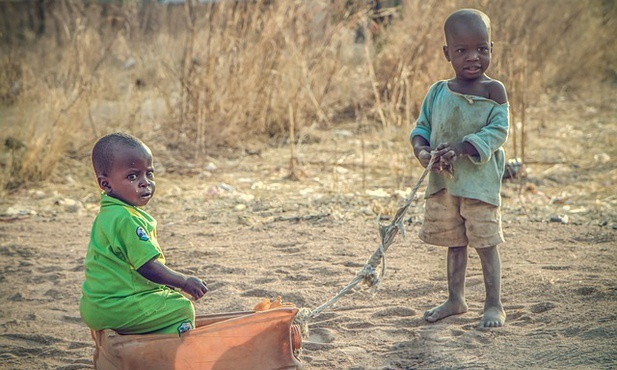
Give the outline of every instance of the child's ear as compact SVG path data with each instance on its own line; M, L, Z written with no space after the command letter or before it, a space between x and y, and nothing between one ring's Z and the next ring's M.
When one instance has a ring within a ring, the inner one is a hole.
M445 57L448 62L451 62L451 59L449 54L448 47L449 46L445 45L443 47L443 52Z
M97 176L97 181L100 188L104 191L109 194L111 190L111 187L109 183L108 177L100 175L102 176Z
M494 42L491 41L490 46L490 52L492 55L493 50Z

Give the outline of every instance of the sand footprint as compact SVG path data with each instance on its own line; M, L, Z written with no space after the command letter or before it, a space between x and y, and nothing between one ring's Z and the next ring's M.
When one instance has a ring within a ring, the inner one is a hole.
M409 308L403 307L397 306L399 307L390 307L376 312L371 315L376 318L393 316L398 317L407 317L414 316L418 313L414 310Z
M331 350L337 347L334 343L335 337L334 330L327 328L310 328L309 334L308 338L303 340L303 349L311 351L322 351Z
M299 246L297 245L300 243L294 242L285 242L283 243L276 243L272 245L272 247L281 251L282 252L290 254L294 254L298 253L303 252L303 249Z
M431 326L426 326L419 329L418 333L423 340L437 343L444 343L448 342L452 340L452 336L451 336L449 331L444 326L430 325Z
M530 307L530 311L533 313L537 314L545 312L553 309L557 306L551 302L542 302L534 305Z
M323 328L315 328L310 331L309 337L306 341L318 344L323 344L332 343L335 337L333 329Z

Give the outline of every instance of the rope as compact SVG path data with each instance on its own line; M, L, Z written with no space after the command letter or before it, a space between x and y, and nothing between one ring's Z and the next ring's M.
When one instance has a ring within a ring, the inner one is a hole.
M325 309L338 301L344 295L361 282L370 287L374 295L381 278L385 275L386 265L386 255L385 253L399 231L405 236L405 229L403 225L403 219L407 211L415 197L418 190L421 185L430 171L435 161L435 155L431 152L431 158L418 181L405 201L404 205L398 210L391 222L387 225L380 225L379 230L381 241L377 249L367 261L364 266L356 275L352 281L336 295L326 302L312 311L306 308L301 308L295 317L294 322L299 325L304 336L308 338L308 320L316 317ZM376 269L381 262L381 273L377 276Z

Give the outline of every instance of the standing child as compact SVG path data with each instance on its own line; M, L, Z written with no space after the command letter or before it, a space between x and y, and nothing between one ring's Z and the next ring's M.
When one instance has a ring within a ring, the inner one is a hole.
M425 168L433 155L439 165L432 168L426 192L425 217L419 236L424 241L431 244L449 247L447 257L448 298L446 302L427 311L424 316L427 321L431 322L468 311L464 293L467 261L467 246L475 248L480 258L486 292L483 315L479 325L484 328L501 327L507 318L501 301L501 264L497 244L503 242L500 215L500 190L505 161L502 146L506 140L508 132L508 104L506 91L502 83L489 77L485 73L490 64L492 48L490 21L486 14L472 9L464 9L455 12L448 17L444 26L446 45L442 47L446 60L450 63L456 75L451 79L436 82L429 90L424 100L420 115L410 136L414 154ZM451 169L451 173L438 170L444 167Z
M99 186L102 190L100 211L93 224L85 262L85 280L83 284L80 311L82 319L92 330L113 329L122 334L163 333L174 333L179 335L193 328L195 323L195 312L192 302L172 288L179 288L197 300L207 293L207 286L201 279L176 272L165 265L165 259L156 237L156 220L139 208L146 205L153 198L156 188L154 178L153 158L150 149L138 139L127 134L113 133L103 137L95 144L92 154L92 162Z

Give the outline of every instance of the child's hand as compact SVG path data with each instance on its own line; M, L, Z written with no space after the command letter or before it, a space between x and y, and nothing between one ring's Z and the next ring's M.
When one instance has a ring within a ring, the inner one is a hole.
M468 154L467 145L471 145L464 142L458 142L456 143L443 143L437 146L436 150L435 148L436 156L447 166L449 166L457 160L463 156Z
M193 297L193 299L198 300L204 296L208 291L206 283L202 280L192 276L187 278L186 282L182 290L187 293Z
M425 168L427 167L431 159L430 146L419 146L415 148L414 149L414 153L416 157L422 166Z

